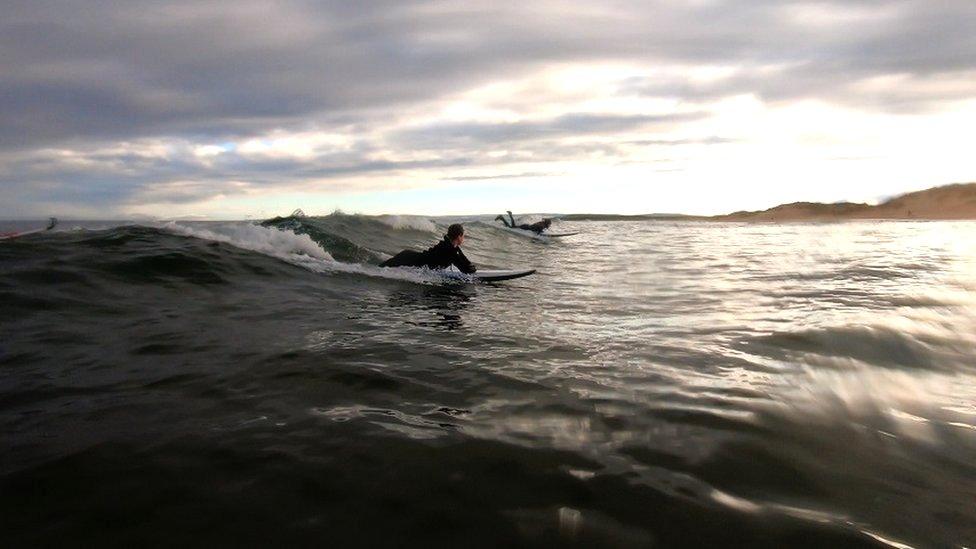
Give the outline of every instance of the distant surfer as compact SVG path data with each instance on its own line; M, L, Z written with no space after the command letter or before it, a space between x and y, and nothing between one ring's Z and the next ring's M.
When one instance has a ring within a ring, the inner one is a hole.
M548 218L532 224L522 224L516 225L513 215L511 211L507 211L509 218L507 221L503 215L498 215L494 220L501 220L507 228L515 228L534 232L538 234L542 234L542 232L550 227L552 220Z
M477 269L466 257L460 247L464 240L464 230L462 224L451 224L443 239L439 243L425 251L404 250L382 263L380 267L398 267L402 266L419 267L426 267L430 269L444 269L454 264L462 273L471 274L475 273Z

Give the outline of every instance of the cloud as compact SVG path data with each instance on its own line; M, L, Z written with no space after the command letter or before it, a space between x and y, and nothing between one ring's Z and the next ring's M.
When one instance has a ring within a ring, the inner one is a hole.
M816 99L852 108L894 113L925 113L945 107L948 103L976 98L976 70L918 75L905 72L893 73L881 73L860 68L822 62L780 67L741 68L728 75L702 81L689 78L652 76L628 78L620 83L619 92L622 96L637 95L646 97L673 98L690 103L705 103L732 96L752 95L767 103L787 103L800 100Z
M226 178L256 187L369 174L446 169L622 156L640 145L725 144L739 137L707 137L716 132L699 126L722 99L747 94L774 105L809 99L871 112L928 113L976 97L976 4L969 0L680 1L540 2L329 1L289 0L272 5L254 0L229 2L69 0L55 3L10 0L0 26L0 185L37 185L22 196L39 196L54 189L93 203L123 201L191 180L215 182L190 193L174 193L174 200L227 191L218 182ZM252 154L222 145L263 139L277 133L310 136L336 133L347 141L345 147L315 144L302 156ZM486 93L476 104L498 116L448 115L445 108L471 92L522 80L544 83L517 93ZM107 151L132 143L165 143L166 155ZM544 76L564 67L575 67L571 94ZM598 73L602 67L619 67L619 76Z
M335 115L366 122L369 109L392 110L401 105L429 101L488 82L554 63L609 61L656 65L716 65L743 67L747 76L733 80L723 91L787 97L792 93L844 100L838 89L869 78L903 73L917 79L976 70L975 4L966 0L940 2L851 0L828 2L614 2L601 8L568 2L502 3L490 9L477 2L373 2L353 6L346 2L282 2L272 8L262 2L128 2L86 1L50 3L13 1L0 24L0 43L5 51L0 90L5 107L0 124L4 144L26 146L73 138L111 138L188 133L216 136L259 134L272 127L298 125L312 117L327 122ZM702 88L677 82L670 92L695 96ZM753 69L772 64L790 68L761 75Z
M498 180L507 180L527 178L532 178L553 177L563 175L563 172L521 172L519 173L489 174L483 175L457 176L445 178L445 180L454 181L475 181Z
M528 141L555 138L628 133L652 126L672 125L704 118L704 113L691 112L656 115L627 115L572 113L548 119L510 122L475 122L441 123L402 130L393 135L392 139L396 144L413 148L450 148L456 146L510 145Z

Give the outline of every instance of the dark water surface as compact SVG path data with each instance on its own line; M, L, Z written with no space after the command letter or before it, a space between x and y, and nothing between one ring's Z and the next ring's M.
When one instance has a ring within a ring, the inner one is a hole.
M469 219L466 254L482 267L536 267L538 275L495 285L444 283L427 274L380 269L372 265L402 248L432 245L450 220L336 215L320 218L284 219L267 228L248 223L168 224L89 230L72 228L0 243L0 528L3 546L126 546L544 546L963 547L976 543L976 223L894 223L755 225L649 221L559 223L584 234L550 242Z

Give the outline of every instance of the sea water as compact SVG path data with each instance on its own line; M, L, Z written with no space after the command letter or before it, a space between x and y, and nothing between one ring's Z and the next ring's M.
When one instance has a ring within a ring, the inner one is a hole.
M271 222L97 224L63 222L59 230L0 243L0 520L4 546L90 545L404 546L840 546L943 547L976 545L976 222L887 222L752 224L663 221L556 222L554 229L582 233L562 239L534 238L503 229L485 218L372 217L335 214ZM497 284L450 283L424 272L376 266L399 249L429 247L457 220L466 221L465 254L482 268L536 268L534 276Z

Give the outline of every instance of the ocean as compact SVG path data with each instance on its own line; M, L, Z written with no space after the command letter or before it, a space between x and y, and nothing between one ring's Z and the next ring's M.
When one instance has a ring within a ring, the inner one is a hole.
M54 231L0 242L0 529L3 546L508 547L973 547L976 532L976 222L880 222L757 224L674 221L558 221L552 229L582 233L561 239L537 238L493 224L490 216L465 218L336 215L277 219L265 226L252 222L63 223ZM402 249L432 246L452 221L466 222L465 254L481 268L537 268L535 276L494 284L466 284L419 271L377 268L376 263Z

